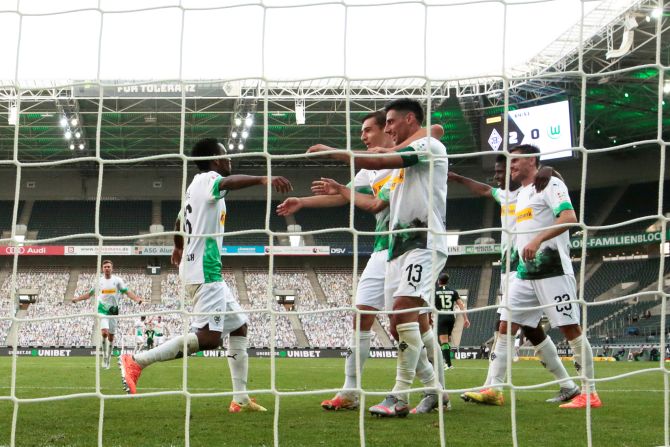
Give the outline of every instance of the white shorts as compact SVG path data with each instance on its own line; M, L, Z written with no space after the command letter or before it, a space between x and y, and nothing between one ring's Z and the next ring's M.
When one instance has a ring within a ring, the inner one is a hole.
M384 250L382 251L374 252L370 257L358 283L355 299L355 304L369 306L379 310L383 310L385 305L385 297L384 292L388 251Z
M211 283L197 284L186 285L186 292L193 299L194 305L193 312L220 312L241 311L242 309L238 302L234 298L230 290L225 282L215 282ZM191 328L200 329L208 325L210 330L227 334L234 331L249 321L245 313L232 313L223 315L196 315L192 317Z
M552 327L558 327L576 324L580 324L580 308L578 304L571 302L576 299L576 282L573 275L564 275L537 280L526 280L518 279L511 283L508 298L509 307L525 309L534 306L554 304L554 306L538 309L508 311L502 308L501 319L526 326L537 327L543 314L547 315Z
M501 273L501 278L500 289L501 299L499 304L502 306L506 303L507 290L508 284L510 288L511 286L517 279L515 271L508 273ZM500 307L496 310L498 314L502 314L504 308Z
M136 342L136 344L140 344L140 345L144 343L144 339L143 336L136 336L135 340Z
M106 318L104 317L100 319L100 329L102 330L107 329L108 333L114 335L117 325L117 320L114 318Z
M164 342L165 337L163 336L157 336L155 339L155 346L159 346L163 344Z
M425 305L431 305L436 279L446 264L447 256L439 252L435 252L436 261L433 265L433 250L427 249L414 249L394 259L387 263L387 277L385 285L385 297L387 309L392 309L395 297L405 296L422 298Z

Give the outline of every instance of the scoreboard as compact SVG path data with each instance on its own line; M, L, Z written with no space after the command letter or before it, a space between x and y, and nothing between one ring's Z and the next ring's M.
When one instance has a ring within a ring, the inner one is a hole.
M522 144L531 144L537 146L542 153L541 160L548 160L568 157L572 157L572 143L571 120L569 103L567 100L554 103L508 111L508 149L514 146ZM500 151L503 147L503 115L497 115L483 118L480 133L482 151Z

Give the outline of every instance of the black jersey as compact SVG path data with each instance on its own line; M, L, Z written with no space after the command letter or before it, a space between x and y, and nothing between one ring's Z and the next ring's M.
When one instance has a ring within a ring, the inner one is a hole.
M456 305L456 301L460 299L460 297L457 291L446 286L442 286L438 285L435 292L435 306L437 310L448 311L453 311Z

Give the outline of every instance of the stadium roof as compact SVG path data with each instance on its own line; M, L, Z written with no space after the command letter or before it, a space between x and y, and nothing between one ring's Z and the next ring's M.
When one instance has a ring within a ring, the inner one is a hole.
M1 49L0 79L8 79L0 93L0 106L9 116L20 88L18 147L21 162L61 160L94 153L98 122L102 156L111 159L126 159L178 152L181 139L181 113L184 109L183 145L187 148L198 138L209 136L230 140L237 151L243 129L235 120L249 115L254 121L244 142L244 153L264 150L263 111L267 110L267 142L270 153L298 153L317 141L339 147L356 144L359 117L382 106L386 99L402 95L424 98L430 93L431 120L446 126L445 141L452 153L475 152L479 146L477 128L481 117L501 112L504 102L502 73L509 77L511 107L573 97L573 110L578 112L582 78L575 72L580 40L584 42L583 67L587 75L603 75L587 79L587 120L598 126L587 126L588 137L598 146L611 144L613 132L631 139L644 139L656 130L659 71L647 64L655 64L657 24L663 37L668 23L664 14L652 16L654 1L640 0L462 1L451 0L369 6L370 2L278 1L253 2L209 1L171 1L102 1L82 0L65 3L23 0L18 11L11 1L0 14L0 33L5 44ZM70 151L59 122L63 115L77 115L85 151ZM619 44L628 15L636 18L635 44L624 56L608 60L604 54ZM0 160L13 158L15 126L0 123ZM306 123L297 124L300 106L305 108ZM417 23L415 33L392 33ZM639 70L618 73L614 70L642 65ZM369 23L385 23L385 31ZM392 55L403 54L402 62Z

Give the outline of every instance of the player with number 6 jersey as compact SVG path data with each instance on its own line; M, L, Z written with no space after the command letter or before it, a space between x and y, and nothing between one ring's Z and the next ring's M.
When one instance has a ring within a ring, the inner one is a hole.
M215 139L208 138L198 141L193 148L192 155L199 170L187 189L184 208L178 219L176 229L186 232L186 241L181 234L175 234L172 262L179 265L181 278L194 305L193 312L199 315L192 317L191 326L195 332L176 337L151 350L133 355L124 355L119 359L124 390L132 394L136 393L136 386L142 371L153 363L176 359L202 350L215 349L221 346L223 335L229 334L228 360L233 386L233 399L228 412L267 411L247 395L248 357L247 318L226 284L222 279L221 247L226 217L226 205L223 199L227 192L256 185L261 186L270 183L277 192L285 193L293 189L290 182L282 177L231 175L231 162L224 147Z

